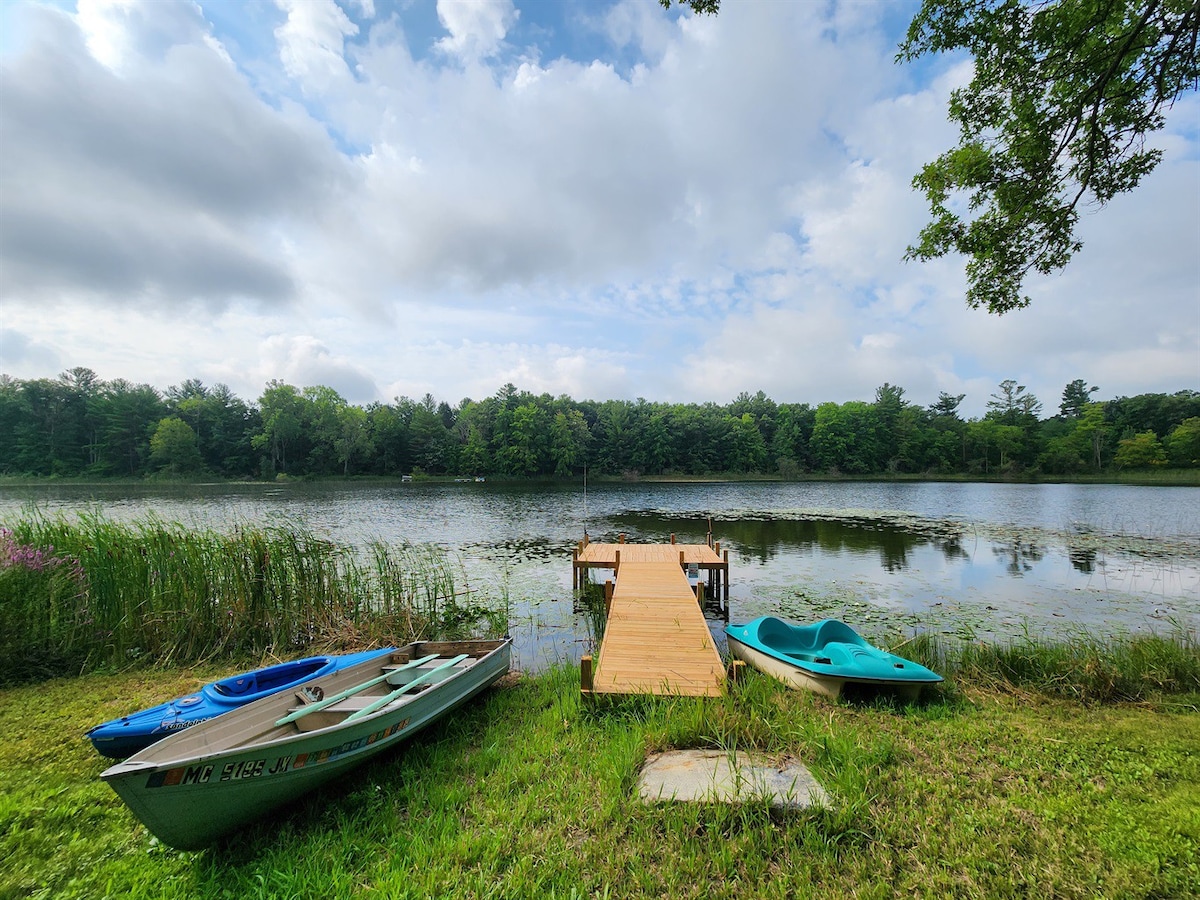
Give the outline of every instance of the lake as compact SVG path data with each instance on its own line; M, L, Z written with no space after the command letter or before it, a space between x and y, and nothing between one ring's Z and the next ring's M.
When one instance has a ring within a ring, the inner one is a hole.
M97 510L116 520L155 515L164 520L223 528L239 522L299 523L341 542L360 543L374 539L437 544L459 560L466 585L493 598L508 597L518 664L531 670L558 660L576 661L589 640L586 618L572 608L570 550L587 529L592 540L666 542L674 532L683 543L703 543L708 532L730 552L730 619L736 622L770 613L801 621L839 617L882 644L924 629L963 639L1005 639L1027 634L1048 637L1200 628L1200 488L1087 485L859 482L624 484L558 486L415 482L382 484L302 483L167 486L50 484L0 487L0 524L32 505L47 513ZM706 610L714 634L723 648L723 613L715 607Z

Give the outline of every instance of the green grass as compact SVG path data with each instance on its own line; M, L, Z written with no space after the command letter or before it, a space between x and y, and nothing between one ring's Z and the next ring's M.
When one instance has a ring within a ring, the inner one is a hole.
M433 548L372 542L359 550L327 540L299 523L275 526L240 525L225 533L152 518L120 523L89 512L76 520L30 515L0 529L0 683L147 662L158 664L265 654L295 655L302 650L403 643L418 638L466 636L474 632L504 633L508 610L473 598L460 590L449 557Z
M925 632L895 648L895 652L924 665L954 681L988 685L997 690L1016 692L1031 690L1090 703L1136 702L1174 694L1200 694L1200 645L1196 634L1179 626L1168 635L1148 634L1108 637L1084 633L1070 639L1051 641L1030 636L999 644L971 642L951 643Z
M0 805L0 897L131 898L316 897L865 897L1188 897L1200 891L1200 695L1161 693L1138 704L1085 704L1032 690L1013 692L957 675L952 688L916 705L830 703L751 672L729 697L712 700L642 698L585 705L572 668L504 682L445 722L279 814L202 853L179 853L156 842L96 776L106 765L80 734L90 724L187 690L223 671L209 667L87 676L0 691L0 766L6 781ZM742 806L642 805L636 800L636 776L647 753L677 746L751 750L802 760L833 795L833 808L784 814L756 802Z

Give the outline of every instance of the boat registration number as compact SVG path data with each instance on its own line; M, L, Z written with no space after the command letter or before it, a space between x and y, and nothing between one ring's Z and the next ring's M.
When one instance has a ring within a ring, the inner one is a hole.
M212 763L177 767L152 773L147 780L147 788L182 786L237 781L267 776L275 776L297 769L319 765L392 737L405 729L410 720L405 719L375 733L322 750L274 758L268 768L269 757L252 760L226 763L219 771Z

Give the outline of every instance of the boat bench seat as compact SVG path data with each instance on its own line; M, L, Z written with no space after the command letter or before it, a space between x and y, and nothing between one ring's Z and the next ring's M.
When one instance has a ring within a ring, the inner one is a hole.
M438 659L417 668L411 668L406 664L388 664L381 667L382 672L402 671L420 674L445 662L445 659ZM472 657L468 657L454 664L454 669L463 669L470 668L478 662L478 658Z
M385 674L394 669L398 675L395 680L389 677L384 683L389 692L399 691L388 707L408 702L459 670L471 668L480 661L476 658L466 657L447 667L448 660L437 660L425 666L410 668L404 665L384 666L380 668ZM382 699L386 695L377 688L372 692L365 691L345 697L331 705L322 707L293 720L298 731L304 732L339 724L346 717L365 709ZM292 707L289 711L289 716L302 710L307 701L298 694L297 699L301 705ZM423 677L427 679L404 692L404 685ZM439 667L445 671L436 671Z
M325 709L326 712L339 713L345 714L358 711L381 699L381 695L373 695L361 694L349 697Z
M477 663L478 659L469 657L459 661L447 670L445 667L446 659L440 659L421 667L413 668L402 666L382 666L382 672L391 674L386 682L393 687L398 687L428 675L431 670L441 667L443 670L432 677L427 683L434 684L449 677L456 672L470 668Z
M295 720L294 724L299 731L305 732L341 723L349 715L359 711L382 698L380 694L361 694L348 697L332 705ZM410 693L397 698L394 703L404 703L419 695L419 693ZM296 706L288 712L294 712L302 707Z
M380 699L381 695L377 694L359 694L345 698L337 703L322 709L313 715L319 715L323 713L346 714L363 709L372 703ZM294 712L302 707L295 707L289 712Z

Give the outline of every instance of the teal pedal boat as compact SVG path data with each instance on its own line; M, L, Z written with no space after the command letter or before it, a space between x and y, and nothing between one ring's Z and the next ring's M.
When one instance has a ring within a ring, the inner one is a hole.
M810 690L832 699L838 698L846 685L863 685L893 692L909 699L915 699L923 686L940 682L943 678L924 666L882 650L870 644L843 622L829 619L809 625L795 625L771 616L756 619L744 625L727 625L725 631L732 656L794 688Z

